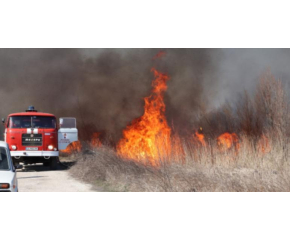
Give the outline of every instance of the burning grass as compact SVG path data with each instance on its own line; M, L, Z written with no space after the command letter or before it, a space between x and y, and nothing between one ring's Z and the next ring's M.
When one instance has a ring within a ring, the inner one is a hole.
M165 117L165 104L163 99L163 95L167 88L166 82L170 79L167 75L159 72L153 68L152 70L155 78L152 83L152 91L150 96L145 98L144 114L139 118L134 120L123 132L123 137L118 144L117 149L119 155L128 158L132 158L138 161L142 162L149 160L152 165L157 165L156 159L161 155L166 155L171 149L171 145L170 140L171 130Z
M228 105L214 112L208 112L195 121L195 126L203 126L193 133L181 137L167 121L165 114L166 106L163 98L169 76L153 68L154 77L150 96L144 98L144 114L130 123L123 131L123 136L115 147L103 145L97 140L93 143L86 144L90 149L79 153L79 159L76 165L70 170L73 175L88 182L102 184L105 191L224 191L290 191L290 168L288 151L290 131L289 120L289 105L281 81L277 80L268 72L262 76L257 88L256 95L251 99L246 92L235 109Z
M105 191L204 191L290 191L290 165L281 143L271 143L272 149L269 153L263 154L257 149L255 144L247 138L243 137L239 152L237 155L235 149L221 152L217 144L199 148L194 145L183 142L183 156L177 155L168 156L168 159L160 158L158 167L147 164L147 165L128 159L121 158L112 148L103 146L92 151L86 154L79 154L77 163L70 170L71 174L80 179L103 187Z

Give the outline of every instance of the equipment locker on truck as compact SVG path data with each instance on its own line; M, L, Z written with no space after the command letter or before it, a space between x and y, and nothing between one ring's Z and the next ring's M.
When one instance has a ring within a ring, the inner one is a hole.
M76 127L76 118L59 118L59 127L58 129L56 117L52 114L39 112L31 105L26 112L15 113L8 115L7 119L1 119L5 126L4 140L9 146L14 164L15 166L21 162L25 164L42 163L52 169L56 170L59 156L59 150L64 150L71 143L78 140L78 131Z

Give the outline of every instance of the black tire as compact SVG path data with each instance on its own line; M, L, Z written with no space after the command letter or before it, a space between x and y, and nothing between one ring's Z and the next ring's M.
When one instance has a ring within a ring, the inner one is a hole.
M56 170L58 165L58 157L52 157L50 163L50 169L52 170Z
M44 161L43 166L48 167L50 167L50 162L45 162Z

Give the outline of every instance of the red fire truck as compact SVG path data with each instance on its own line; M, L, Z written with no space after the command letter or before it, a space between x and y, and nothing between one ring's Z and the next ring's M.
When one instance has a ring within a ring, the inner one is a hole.
M78 131L76 127L76 118L59 118L59 128L58 126L56 118L53 114L39 112L31 105L26 112L15 113L8 115L7 119L1 119L5 127L4 140L8 143L12 158L15 166L21 162L25 164L42 163L46 166L50 166L51 169L56 169L59 155L59 150L64 150L70 143L78 140Z

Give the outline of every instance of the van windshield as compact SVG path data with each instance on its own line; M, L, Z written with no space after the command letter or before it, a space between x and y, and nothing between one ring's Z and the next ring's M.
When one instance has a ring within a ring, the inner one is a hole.
M8 161L6 149L4 147L0 147L0 171L5 170L10 170L10 166L8 165L10 165Z
M14 117L10 117L8 124L8 128L47 128L45 129L51 128L56 128L56 120L54 117L38 116L12 116Z

